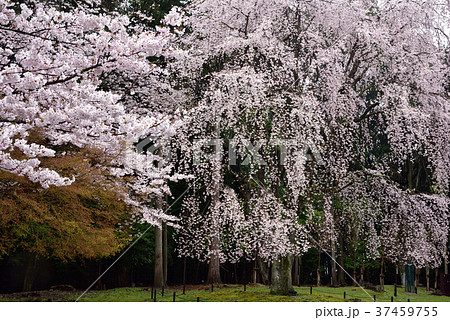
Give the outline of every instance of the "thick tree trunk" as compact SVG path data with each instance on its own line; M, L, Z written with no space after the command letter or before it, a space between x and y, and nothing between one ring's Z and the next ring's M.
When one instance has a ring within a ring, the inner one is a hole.
M287 255L289 256L279 258L281 259L274 262L272 264L271 290L271 294L282 295L297 295L293 288L292 283L292 267L293 259L291 255Z
M212 217L212 227L211 225L212 232L210 240L209 267L207 281L207 283L212 284L217 284L221 283L220 268L220 233L219 226L217 220L218 217L214 216L219 213L213 212ZM211 198L211 208L215 209L219 203L221 188L222 190L221 179L222 179L221 172L220 147L217 146L217 140L220 136L219 129L217 126L214 133L214 137L216 140L214 146L213 145L214 153L215 169L212 177L213 181Z
M37 255L35 253L31 254L30 253L28 260L24 278L23 289L24 292L31 291L33 286L34 281L36 276L37 267L38 259Z
M218 232L214 232L216 233L212 236L211 243L210 252L211 250L210 257L207 282L207 283L212 284L217 284L221 283L220 268L220 260L219 255L220 245L219 241L220 241L219 237Z
M426 267L426 291L430 291L430 272L428 264Z

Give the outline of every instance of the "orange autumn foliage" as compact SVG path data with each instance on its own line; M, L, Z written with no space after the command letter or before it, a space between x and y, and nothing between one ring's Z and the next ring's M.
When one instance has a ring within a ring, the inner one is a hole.
M65 261L80 258L98 258L110 255L118 251L126 243L124 235L119 236L116 226L127 214L127 205L120 199L117 187L112 183L108 182L106 174L95 164L103 160L101 153L94 150L82 150L71 148L61 157L42 159L42 163L66 176L75 176L76 180L72 185L63 187L52 187L44 189L23 177L0 171L0 257L8 254L17 249L33 252L43 257L56 258Z

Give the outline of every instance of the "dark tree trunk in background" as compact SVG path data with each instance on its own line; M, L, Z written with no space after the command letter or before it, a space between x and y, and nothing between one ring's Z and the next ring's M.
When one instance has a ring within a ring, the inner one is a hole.
M300 259L302 259L298 256L295 256L294 259L293 276L293 285L298 286L300 286Z
M23 292L31 291L33 286L34 281L36 277L38 259L37 254L33 253L29 255L25 272L23 287Z
M252 273L252 283L255 284L258 282L258 270L256 258L253 264Z
M256 259L258 266L259 271L261 276L262 282L262 283L267 285L269 282L269 270L268 263L263 261L258 257Z
M271 288L271 294L282 295L295 295L296 293L292 286L292 265L293 259L291 255L279 258L280 260L273 261L272 265Z
M398 264L395 264L395 274L394 285L397 286L398 284L398 277L399 271Z
M130 285L129 276L128 268L124 265L121 265L118 269L117 281L119 287L126 287Z
M383 291L384 291L384 276L385 278L384 270L385 260L384 262L384 257L381 258L380 273L380 290Z
M163 223L162 233L163 247L163 270L164 286L168 285L167 284L167 280L168 262L168 251L167 247L168 243L167 236L167 224L165 223Z
M360 284L363 284L364 282L364 272L365 264L363 260L361 267L360 268Z
M319 286L321 285L321 248L319 248L318 251L318 257L317 272L317 276L316 285Z
M428 265L426 267L426 291L430 291L430 269Z
M100 259L97 264L97 277L100 277L100 278L95 286L98 290L102 290L103 286L103 282L101 277L102 271L102 262Z
M444 273L447 274L448 274L448 262L447 257L448 251L446 251L446 254L444 260Z
M420 278L419 280L420 273L421 268L417 267L415 270L415 278L414 285L416 289L419 285L419 282Z
M345 259L344 252L344 240L342 236L340 236L339 239L339 253L338 262L340 266L340 268L338 265L338 285L340 286L344 286L346 285L344 269L344 257Z
M358 285L357 280L357 266L356 268L357 254L355 249L353 260L353 286L357 287L356 286Z
M184 256L183 261L183 285L185 288L186 284L186 269L187 265L186 256ZM184 289L183 290L184 292Z
M437 290L438 288L439 274L439 270L437 267L435 270L435 276L434 289Z

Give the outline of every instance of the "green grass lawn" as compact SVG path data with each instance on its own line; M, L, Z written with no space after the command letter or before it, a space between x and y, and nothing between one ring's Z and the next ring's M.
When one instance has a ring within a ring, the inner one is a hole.
M293 297L279 296L271 295L269 287L260 285L254 286L248 286L245 292L242 285L225 285L218 288L214 288L214 292L211 292L211 288L207 286L200 287L194 290L187 290L185 296L180 289L176 290L176 302L196 302L198 297L200 301L223 302L273 301L282 302L336 302L351 301L356 298L367 302L372 300L361 288L351 287L342 287L338 288L324 287L313 287L313 294L310 294L310 287L294 287L299 295ZM151 292L142 288L118 288L104 291L96 291L90 292L83 296L79 301L106 301L151 302ZM409 298L411 302L440 302L445 301L450 302L450 297L432 295L423 288L418 288L418 294L409 294L405 293L403 288L398 288L398 294L393 301L406 302ZM376 295L376 301L381 302L390 302L391 298L394 294L394 287L387 285L383 293L366 290L370 296ZM157 301L173 302L173 295L174 289L167 288L163 297L159 289L157 296ZM69 296L67 300L76 300L77 296ZM346 294L346 299L344 299L344 291Z

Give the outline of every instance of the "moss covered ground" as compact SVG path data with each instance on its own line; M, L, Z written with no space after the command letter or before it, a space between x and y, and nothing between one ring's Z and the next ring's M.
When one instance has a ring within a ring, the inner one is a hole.
M327 287L313 287L311 295L310 292L310 287L293 287L297 292L297 296L281 296L271 295L269 287L260 285L252 285L246 286L246 291L242 285L223 285L215 288L211 291L211 286L198 286L191 288L183 295L181 287L170 287L165 289L163 297L161 290L157 291L156 301L161 302L173 302L173 292L175 292L175 302L196 302L198 297L200 302L248 302L252 301L279 302L332 302L357 301L371 301L374 295L377 302L390 302L394 294L394 290L393 286L385 286L385 292L375 292L371 290L364 291L360 288L352 287L341 287L337 288ZM145 288L118 288L104 291L92 291L83 296L79 301L117 301L152 302L151 293L151 289ZM394 302L407 302L408 298L412 302L441 302L445 301L450 302L450 297L434 295L422 288L418 288L417 294L406 293L403 288L398 288L397 293L397 297L394 297ZM67 298L69 300L74 300L78 297L74 295Z

